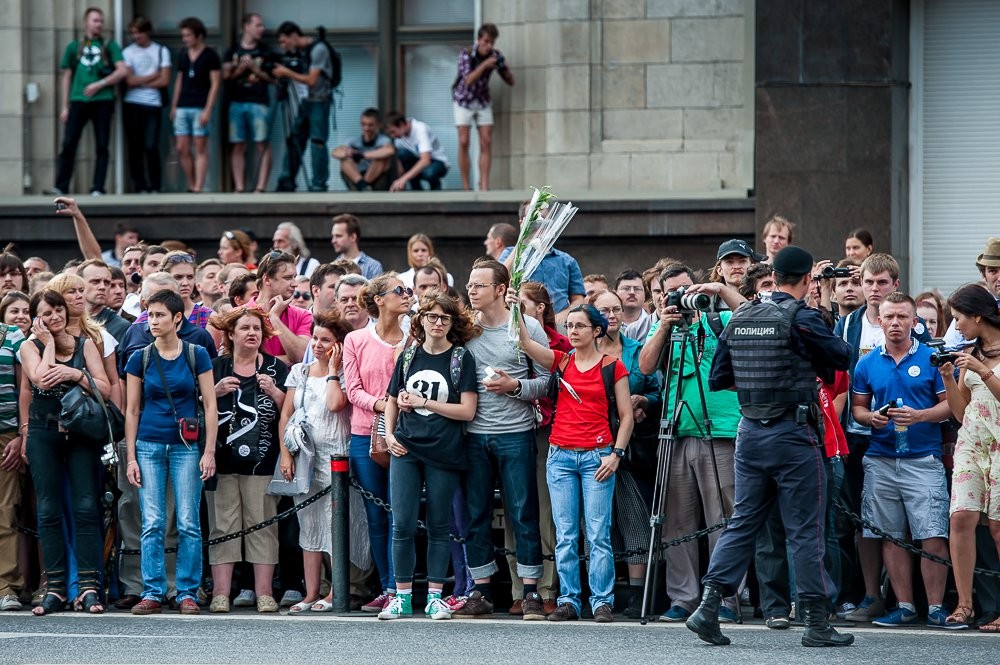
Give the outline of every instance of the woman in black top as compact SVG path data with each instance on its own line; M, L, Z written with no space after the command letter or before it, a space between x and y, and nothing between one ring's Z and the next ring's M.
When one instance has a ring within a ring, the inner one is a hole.
M216 491L206 493L213 507L210 537L214 539L270 519L277 513L277 497L268 495L266 490L278 461L280 449L278 433L279 416L285 399L286 364L276 358L260 351L262 344L274 334L266 315L257 307L240 307L223 316L213 316L212 324L221 331L225 354L213 361L219 417L217 464L218 484ZM272 578L278 559L278 526L275 524L246 536L212 546L209 551L214 587L211 612L228 612L232 577L235 563L245 560L253 565L257 608L261 612L275 612L279 608L273 597Z
M63 430L58 422L62 396L76 385L91 389L83 370L88 370L104 400L110 397L110 387L99 352L93 341L85 337L75 338L67 332L68 310L65 299L56 291L43 290L33 296L29 305L37 338L21 346L22 365L31 385L32 396L26 445L28 460L36 491L40 539L47 576L47 593L33 614L39 616L63 610L67 597L66 546L63 535L63 480L68 477L74 524L80 608L95 615L103 612L98 576L102 551L97 494L102 438L92 439Z
M450 560L449 528L452 500L465 464L463 441L463 423L474 419L477 405L476 367L474 357L460 348L477 334L472 319L456 300L436 292L423 298L412 328L417 345L406 349L399 355L390 384L385 416L386 439L391 455L389 482L393 507L392 550L397 596L379 615L379 619L395 619L412 615L412 579L415 562L414 537L422 487L426 484L428 598L425 613L431 619L449 619L452 610L440 599Z
M178 67L169 118L173 124L181 166L186 178L189 192L202 192L208 169L208 127L221 84L221 61L217 52L205 45L206 29L202 21L192 16L182 20L179 26L184 47L179 54ZM192 160L190 144L193 136L195 156Z

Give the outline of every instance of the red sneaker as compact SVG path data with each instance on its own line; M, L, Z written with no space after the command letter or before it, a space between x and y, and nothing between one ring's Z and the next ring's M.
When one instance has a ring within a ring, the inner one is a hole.
M162 610L162 603L148 598L140 601L131 608L131 613L134 615L143 615L160 614Z
M376 613L380 612L388 606L394 597L388 594L383 593L368 603L362 606L361 609L363 612Z

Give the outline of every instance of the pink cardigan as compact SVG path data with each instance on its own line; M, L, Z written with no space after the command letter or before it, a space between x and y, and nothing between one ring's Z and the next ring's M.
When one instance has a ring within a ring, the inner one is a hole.
M344 340L343 358L347 397L352 406L351 421L351 433L358 435L370 435L374 412L373 408L376 401L384 398L390 382L395 363L393 359L395 347L381 340L373 326L350 332Z

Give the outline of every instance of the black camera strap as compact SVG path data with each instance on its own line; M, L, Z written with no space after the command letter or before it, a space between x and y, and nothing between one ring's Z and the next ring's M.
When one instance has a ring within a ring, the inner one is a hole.
M153 360L161 380L162 385L175 420L178 423L180 423L180 418L171 395L171 391L168 385L160 360L160 354L153 344L151 350ZM190 444L180 436L180 431L178 431L178 435L182 443L189 446ZM179 340L181 345L181 356L184 352L183 341ZM194 377L195 387L197 391L197 377Z

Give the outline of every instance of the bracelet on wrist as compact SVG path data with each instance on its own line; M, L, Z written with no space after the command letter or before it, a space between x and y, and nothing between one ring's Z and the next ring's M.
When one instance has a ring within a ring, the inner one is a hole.
M330 382L340 382L340 377L337 375L331 375L326 377L326 381L329 383Z
M991 377L995 376L994 372L992 369L981 375L981 378L984 383L990 379Z

